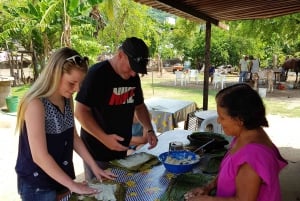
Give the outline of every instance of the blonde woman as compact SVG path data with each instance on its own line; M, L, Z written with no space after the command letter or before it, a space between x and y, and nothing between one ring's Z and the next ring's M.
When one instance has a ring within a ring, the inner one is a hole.
M39 77L25 95L20 102L17 119L17 130L20 134L19 141L19 148L16 166L16 171L18 179L18 191L21 197L22 201L55 201L59 195L59 192L66 192L70 191L80 194L92 194L97 192L94 189L89 187L84 183L75 182L75 173L72 159L73 155L73 149L77 152L90 167L99 181L102 177L113 179L115 175L100 169L91 156L77 133L75 127L73 112L73 102L72 97L73 93L78 91L81 82L86 74L88 67L88 61L87 57L81 57L77 51L69 48L61 48L54 53L49 60L47 65Z

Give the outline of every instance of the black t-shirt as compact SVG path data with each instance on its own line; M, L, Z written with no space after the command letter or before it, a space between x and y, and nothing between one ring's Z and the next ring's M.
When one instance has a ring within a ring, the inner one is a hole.
M77 101L91 108L94 117L101 128L108 134L116 134L124 138L126 140L119 142L125 146L128 146L131 139L133 118L135 106L141 104L144 100L139 76L132 77L127 80L122 79L118 74L117 75L108 61L104 61L93 65L89 70L88 73L83 82L81 88L76 97L76 101ZM108 161L126 156L126 151L124 152L114 151L109 149L103 144L83 129L81 129L81 137L92 155L97 161Z

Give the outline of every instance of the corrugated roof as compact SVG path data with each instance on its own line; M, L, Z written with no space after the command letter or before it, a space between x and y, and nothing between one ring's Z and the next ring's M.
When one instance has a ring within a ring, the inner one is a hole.
M133 0L136 2L176 15L190 20L199 22L208 21L215 25L219 25L219 22L226 21L242 20L251 19L262 19L269 18L291 14L300 12L300 0Z

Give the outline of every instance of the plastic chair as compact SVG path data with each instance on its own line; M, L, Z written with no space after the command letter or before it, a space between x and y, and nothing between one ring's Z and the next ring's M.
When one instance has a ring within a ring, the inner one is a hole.
M227 76L218 72L215 72L213 76L213 84L215 89L218 89L220 84L221 88L222 89L223 89L225 85L226 77Z
M216 115L214 115L202 121L200 125L198 130L201 132L211 132L223 134L224 133L222 127L217 121L218 116Z
M175 86L177 85L177 81L180 81L182 87L183 85L186 86L186 74L184 72L180 71L175 71L175 80L174 84Z
M195 116L195 113L199 111L204 111L201 109L196 109L198 110L188 113L186 120L184 123L184 129L187 130L194 131L198 131L200 125L202 121L202 120Z
M203 111L202 109L198 109L198 110L192 112L187 115L187 118L185 122L184 129L186 130L204 132L212 132L217 133L224 134L223 128L222 127L217 121L218 116L216 111ZM199 113L201 114L203 115L199 115Z
M198 77L199 71L194 69L190 69L192 70L189 70L189 84L192 78L193 79L194 78L197 85L198 83Z

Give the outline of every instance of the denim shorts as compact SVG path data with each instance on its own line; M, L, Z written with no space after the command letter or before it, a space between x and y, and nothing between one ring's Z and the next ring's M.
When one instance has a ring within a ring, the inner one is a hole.
M47 188L37 188L27 183L22 179L18 177L18 192L20 195L22 201L56 201L56 194L57 196L56 190Z

